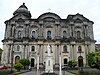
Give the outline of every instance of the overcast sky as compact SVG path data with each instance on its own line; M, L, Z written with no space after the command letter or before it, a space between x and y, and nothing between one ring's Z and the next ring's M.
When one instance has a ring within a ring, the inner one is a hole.
M62 18L64 19L65 17L66 19L69 14L75 14L79 13L84 15L85 17L94 22L94 27L93 25L94 32L94 36L95 40L97 40L96 44L97 43L100 43L100 28L99 30L100 26L100 0L0 0L0 41L3 39L4 39L5 26L4 21L8 20L9 19L13 16L13 12L21 5L24 3L22 2L24 2L26 6L27 6L29 11L31 12L32 16L32 18L36 18L42 14L49 11L57 14ZM0 42L0 46L1 49L2 47L2 42ZM50 9L52 10L47 10Z

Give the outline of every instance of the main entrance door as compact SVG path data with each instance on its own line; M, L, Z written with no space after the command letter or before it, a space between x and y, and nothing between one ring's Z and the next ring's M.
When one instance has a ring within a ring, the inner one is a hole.
M31 67L34 67L34 58L31 58Z
M80 56L78 58L78 65L79 67L83 67L83 58L84 57Z

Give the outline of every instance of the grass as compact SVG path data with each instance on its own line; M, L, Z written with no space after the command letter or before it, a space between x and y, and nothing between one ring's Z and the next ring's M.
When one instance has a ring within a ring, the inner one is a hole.
M83 71L82 70L81 74L88 74L86 75L91 74L96 74L100 75L100 71L96 70L90 70L86 71L87 70Z
M4 70L0 70L0 75L10 75L11 73L11 71L6 69Z
M12 75L11 70L5 69L4 70L0 70L0 75L11 75L11 73ZM20 72L19 72L15 69L13 69L13 72L16 74L21 74L22 73L29 72L29 70L20 70Z
M96 75L94 74L99 75L100 75L100 71L98 70L84 70L80 72L79 70L68 70L68 72L78 75L81 75L79 74L84 75Z
M68 70L68 72L75 74L79 74L79 70Z
M14 71L17 75L18 74L28 72L31 70L23 70L17 71L15 68Z

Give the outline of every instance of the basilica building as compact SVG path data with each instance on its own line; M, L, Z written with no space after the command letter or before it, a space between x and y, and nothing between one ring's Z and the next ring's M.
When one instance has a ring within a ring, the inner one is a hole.
M50 45L51 53L51 54L53 57L53 66L55 67L59 66L59 57L61 54L61 59L62 65L67 65L69 60L74 60L78 62L77 66L87 66L86 55L90 52L94 52L95 50L95 43L96 41L94 40L93 27L94 22L88 19L82 15L78 13L73 15L69 15L64 19L63 19L58 15L54 13L50 12L47 12L40 15L39 17L35 18L31 18L31 14L27 7L26 6L24 2L13 14L13 17L8 20L5 21L5 30L4 39L2 40L3 44L3 50L1 63L4 64L11 64L12 59L13 60L13 64L15 64L19 62L19 59L26 58L30 60L31 62L30 66L32 67L36 67L37 63L38 62L40 67L44 67L45 63L45 58L47 54L47 48L48 44ZM36 60L39 55L39 61ZM32 14L33 16L35 15L33 14Z

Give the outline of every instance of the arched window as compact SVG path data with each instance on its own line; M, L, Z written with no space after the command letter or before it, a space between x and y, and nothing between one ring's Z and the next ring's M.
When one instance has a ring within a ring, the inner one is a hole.
M17 56L15 58L15 64L18 64L19 62L20 58L21 57Z
M18 38L19 40L22 36L22 32L20 31L18 31Z
M67 46L65 46L67 45L63 46L63 51L66 52L67 52Z
M32 39L35 39L35 31L32 31L32 37L31 35Z
M64 60L64 65L67 65L68 63L68 61L66 57Z
M67 34L66 31L63 31L63 38L67 38Z
M31 51L35 51L35 47L33 45L31 48Z
M47 39L51 39L51 31L48 31L47 34Z
M80 45L78 48L78 52L82 52L82 49Z
M20 46L18 45L16 50L19 51L20 51Z
M77 38L80 39L81 38L80 33L80 31L77 31Z

